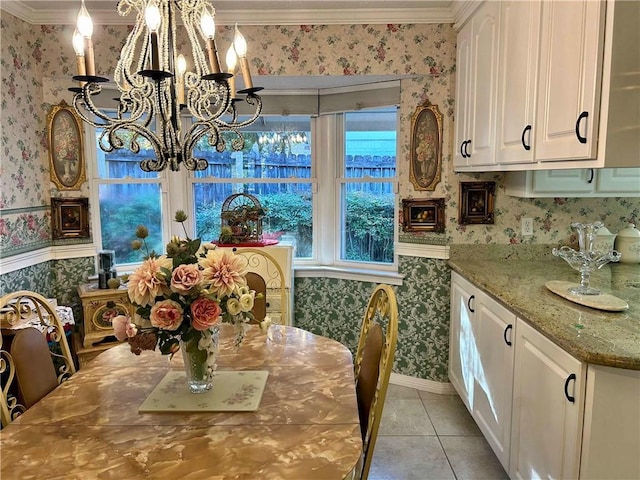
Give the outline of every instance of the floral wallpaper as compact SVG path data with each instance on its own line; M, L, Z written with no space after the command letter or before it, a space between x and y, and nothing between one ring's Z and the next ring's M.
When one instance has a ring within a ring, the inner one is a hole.
M637 222L640 216L640 199L607 198L581 199L521 199L505 196L503 174L454 174L452 167L456 31L449 24L365 25L243 26L243 33L250 46L250 63L256 86L260 75L286 76L411 74L416 76L401 82L398 178L401 198L446 198L446 233L400 234L401 241L440 244L470 244L555 243L569 236L571 221L601 219L614 233L630 221ZM46 133L46 116L51 106L63 100L71 104L70 78L75 72L75 57L71 46L72 26L30 25L1 11L0 78L1 85L0 116L0 257L43 247L50 235L50 196L88 196L88 183L79 191L61 193L50 183ZM401 257L400 268L407 275L403 286L397 289L401 311L401 330L395 368L399 373L445 382L447 358L449 275L445 260ZM296 321L301 327L332 336L354 347L362 311L371 290L371 284L337 280L299 278L296 282ZM427 101L438 106L443 116L443 164L441 181L432 193L415 191L409 180L410 119L417 106ZM35 266L1 276L6 288L28 284L66 299L73 299L75 285L93 269L92 259L76 259ZM457 225L459 181L496 180L495 225ZM94 35L97 74L111 77L128 26L95 26ZM524 239L518 233L522 216L534 218L535 236ZM232 26L218 27L217 40L220 51L225 51L232 38ZM342 299L345 291L354 292L346 299ZM183 37L178 48L186 44Z

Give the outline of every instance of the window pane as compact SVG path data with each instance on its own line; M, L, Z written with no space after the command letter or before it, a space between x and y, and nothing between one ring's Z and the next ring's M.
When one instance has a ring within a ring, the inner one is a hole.
M96 135L98 177L102 179L120 179L128 177L135 178L158 178L158 172L146 172L141 169L139 164L142 160L155 158L155 154L148 141L141 138L137 139L141 149L136 155L127 148L118 149L106 154L100 147L100 136L103 130L97 128ZM130 132L125 132L120 135L127 146L127 141L131 139L132 135ZM108 145L108 137L103 138L103 144Z
M208 138L201 138L193 152L195 158L205 158L210 166L204 171L195 172L196 178L214 177L219 178L311 178L311 155L310 116L264 116L256 123L241 130L245 140L245 148L241 151L230 151L229 147L222 153L217 152L214 147L208 145ZM222 133L228 145L235 138L235 134Z
M230 195L236 193L247 193L256 196L266 211L266 215L263 219L263 238L292 242L296 245L296 258L310 258L312 254L312 204L311 183L261 183L241 184L219 183L195 183L193 188L195 209L196 227L196 235L206 241L215 241L220 237L221 215L221 208L226 198Z
M392 263L394 255L394 196L392 183L344 183L342 190L342 211L343 221L341 253L341 260L354 261Z
M101 184L99 188L100 216L103 249L115 250L115 260L117 264L140 262L147 253L145 249L141 251L133 251L130 244L135 238L136 229L138 225L143 225L149 229L149 236L146 240L149 251L154 250L159 254L164 253L164 246L162 238L161 191L159 184Z
M343 176L349 178L361 178L367 176L378 178L395 177L396 158L397 116L396 108L350 112L345 113L345 159Z
M342 183L341 194L341 244L340 259L347 261L392 263L394 254L394 213L395 199L392 182L367 182L366 177L394 179L396 164L397 108L388 108L344 113L345 155L343 177L354 180Z

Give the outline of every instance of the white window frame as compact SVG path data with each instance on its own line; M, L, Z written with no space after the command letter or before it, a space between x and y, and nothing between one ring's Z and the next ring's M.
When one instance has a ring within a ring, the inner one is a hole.
M398 177L353 179L341 177L337 173L344 171L344 112L311 116L312 171L311 178L264 179L241 178L219 179L196 178L192 172L182 169L178 172L160 172L158 179L135 179L134 183L161 183L161 210L163 214L163 237L167 243L172 235L184 235L181 226L172 221L176 210L184 210L188 216L186 227L188 232L195 232L195 211L193 189L194 183L253 183L257 180L266 183L312 183L313 233L312 258L294 259L295 277L329 277L401 285L403 276L398 274ZM344 183L352 183L356 181L390 183L394 184L394 261L388 264L369 262L344 261L340 259L341 231L341 188ZM121 179L99 179L97 165L97 143L87 142L86 152L89 165L88 170L91 180L91 202L97 208L93 210L92 223L95 244L99 250L102 242L99 207L99 185L106 183L126 183ZM118 273L130 272L137 264L117 264ZM96 138L95 129L85 125L86 138ZM182 128L187 129L191 119L183 116ZM396 159L400 158L396 146ZM399 114L397 128L399 133Z

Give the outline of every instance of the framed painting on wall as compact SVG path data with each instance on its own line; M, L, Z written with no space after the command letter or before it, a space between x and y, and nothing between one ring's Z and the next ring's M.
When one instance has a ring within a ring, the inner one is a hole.
M89 238L88 207L88 198L51 198L52 212L52 239Z
M445 209L444 197L435 199L412 200L402 199L403 209L403 231L408 232L430 232L443 233L445 229L444 213Z
M412 117L410 156L410 180L416 191L433 191L441 179L442 163L442 116L437 106L428 103L418 106Z
M460 182L460 201L459 224L494 224L494 208L495 182Z
M51 181L56 184L58 190L79 190L86 177L82 125L81 120L73 108L63 101L58 105L54 105L49 113L47 126L50 172Z

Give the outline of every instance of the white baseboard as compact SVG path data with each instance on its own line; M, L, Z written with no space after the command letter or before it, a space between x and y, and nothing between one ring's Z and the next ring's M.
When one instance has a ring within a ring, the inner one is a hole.
M390 381L391 384L413 388L423 391L440 394L455 394L457 393L451 383L447 382L440 382L412 377L391 372Z

